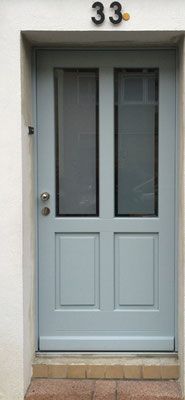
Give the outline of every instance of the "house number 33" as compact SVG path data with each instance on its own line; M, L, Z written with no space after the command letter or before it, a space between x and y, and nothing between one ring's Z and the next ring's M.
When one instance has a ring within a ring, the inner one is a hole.
M111 3L110 8L112 8L114 11L114 16L110 16L109 19L112 24L119 24L122 20L123 19L122 12L122 5L117 1L115 1ZM105 19L104 6L101 2L97 1L92 6L93 9L96 9L97 16L96 17L92 17L92 21L97 25L99 25L103 23Z

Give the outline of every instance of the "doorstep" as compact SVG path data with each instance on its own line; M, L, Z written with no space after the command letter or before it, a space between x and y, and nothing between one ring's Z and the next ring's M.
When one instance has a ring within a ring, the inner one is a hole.
M113 380L109 381L101 380L96 381L94 380L84 380L42 379L33 380L24 399L26 400L104 400L177 400L182 400L182 395L179 382L175 381L117 381Z
M176 354L170 355L161 355L157 354L143 355L107 355L101 353L100 355L94 354L68 354L49 354L37 353L33 363L33 379L39 378L86 379L123 379L127 380L131 379L146 380L176 380L179 378L180 370L178 357Z

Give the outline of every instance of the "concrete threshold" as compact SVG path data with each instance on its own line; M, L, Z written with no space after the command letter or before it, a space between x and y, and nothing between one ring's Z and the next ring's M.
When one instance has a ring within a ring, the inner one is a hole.
M178 379L180 370L178 356L177 354L167 354L153 353L147 354L127 354L116 353L108 354L103 353L99 354L95 353L77 353L36 353L33 363L33 378L37 378L88 379L115 379L162 380Z

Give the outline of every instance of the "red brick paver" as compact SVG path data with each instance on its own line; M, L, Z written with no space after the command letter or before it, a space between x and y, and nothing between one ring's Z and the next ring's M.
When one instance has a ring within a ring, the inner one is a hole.
M35 379L31 384L26 396L26 400L92 400L94 389L94 382L86 380L78 380L46 379Z
M178 400L182 398L181 395L180 385L177 382L173 381L127 381L123 382L118 382L117 393L117 400Z
M99 380L101 381L96 381L95 386L93 398L93 400L116 400L116 385L117 387L116 381L103 381Z
M28 390L25 400L182 400L181 392L179 383L176 381L126 381L104 380L89 380L53 379L34 379L32 382Z

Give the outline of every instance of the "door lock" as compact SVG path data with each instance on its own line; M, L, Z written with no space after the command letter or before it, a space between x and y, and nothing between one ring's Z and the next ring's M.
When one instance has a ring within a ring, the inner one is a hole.
M43 192L40 196L41 200L44 202L48 201L50 197L50 194L47 192Z
M44 216L48 216L50 213L50 209L48 207L44 207L41 211L42 215Z

